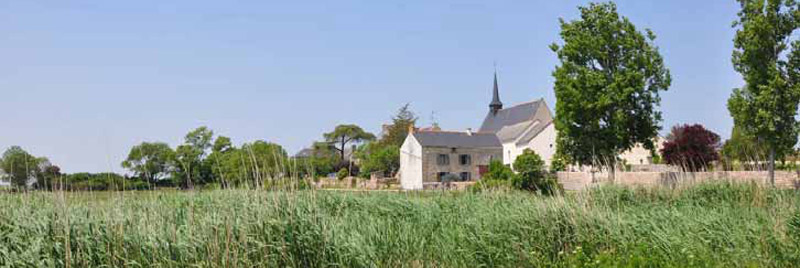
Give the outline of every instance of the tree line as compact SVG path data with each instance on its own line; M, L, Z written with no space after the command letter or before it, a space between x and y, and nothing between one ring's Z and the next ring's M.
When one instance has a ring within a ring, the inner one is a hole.
M356 125L348 124L338 125L330 132L322 134L322 141L312 143L310 155L299 157L290 157L282 146L276 143L259 140L235 146L229 137L216 135L212 130L204 126L193 130L185 135L183 143L173 148L163 142L143 142L131 148L126 158L120 165L132 175L124 175L113 173L87 173L63 174L58 166L53 164L45 157L36 157L18 146L12 146L5 151L0 159L0 179L8 181L16 188L80 190L112 190L155 189L161 187L176 187L186 189L198 187L216 187L220 188L243 187L260 188L274 186L279 182L293 181L302 185L310 178L316 179L341 171L347 176L358 176L367 178L376 173L382 176L393 176L399 169L399 148L406 136L408 127L413 127L417 119L407 104L400 108L380 139Z

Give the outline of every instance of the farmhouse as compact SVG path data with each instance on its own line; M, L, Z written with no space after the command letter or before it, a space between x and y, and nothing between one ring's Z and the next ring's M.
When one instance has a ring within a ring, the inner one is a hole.
M465 132L435 131L415 131L411 128L407 137L400 149L400 181L402 189L423 189L426 184L437 184L447 177L457 177L457 181L470 181L479 180L488 169L489 161L502 158L502 146L496 135L492 133L473 132L469 130Z

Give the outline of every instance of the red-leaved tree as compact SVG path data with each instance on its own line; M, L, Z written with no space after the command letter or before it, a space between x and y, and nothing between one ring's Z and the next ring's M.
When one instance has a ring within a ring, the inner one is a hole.
M690 171L692 172L707 169L715 161L719 160L719 151L721 144L719 135L705 128L699 124L690 125L686 124L674 126L663 145L661 152L662 158L667 164L679 166L685 171Z

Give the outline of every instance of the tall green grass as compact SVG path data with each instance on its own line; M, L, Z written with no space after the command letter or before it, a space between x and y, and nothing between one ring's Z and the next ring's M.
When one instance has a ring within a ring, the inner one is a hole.
M608 186L560 197L540 197L518 192L424 192L420 193L303 191L279 192L228 190L197 192L38 193L0 195L0 266L21 267L316 267L397 267L644 266L717 266L721 267L766 266L780 267L800 266L800 195L795 191L766 188L750 184L711 183L676 189L636 189Z

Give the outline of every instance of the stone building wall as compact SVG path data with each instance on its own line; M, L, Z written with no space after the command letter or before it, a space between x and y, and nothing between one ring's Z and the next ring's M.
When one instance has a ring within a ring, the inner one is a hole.
M458 175L462 172L471 172L471 180L475 181L480 179L479 166L488 166L492 158L502 160L502 148L451 148L429 147L424 147L422 154L422 164L423 182L438 182L438 176L439 172L446 172ZM438 165L437 160L439 154L445 154L449 156L449 165ZM471 163L465 166L460 164L460 155L466 154L471 156Z

